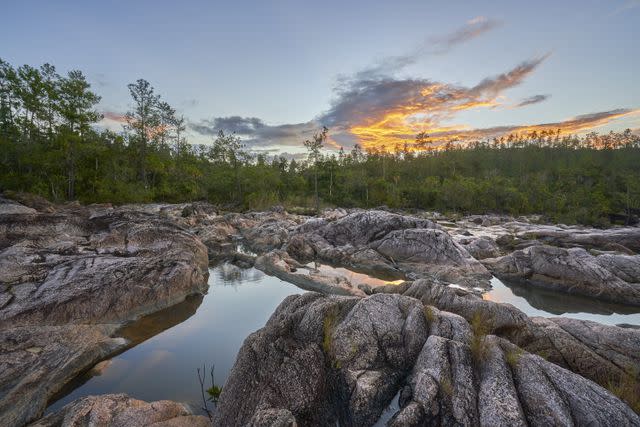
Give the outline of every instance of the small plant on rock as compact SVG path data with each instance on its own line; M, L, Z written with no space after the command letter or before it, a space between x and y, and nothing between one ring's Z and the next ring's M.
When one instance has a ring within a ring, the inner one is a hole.
M608 390L629 405L629 407L637 413L640 414L640 383L638 380L639 374L638 369L631 366L629 366L624 374L617 381L611 380L607 386Z
M470 350L475 361L480 362L486 358L488 350L486 343L486 337L492 330L492 326L493 322L490 316L483 312L478 310L474 314L470 322L472 333L472 337L470 345Z
M524 352L521 348L517 348L516 349L510 350L505 353L505 359L508 364L511 368L511 369L515 369L517 367Z

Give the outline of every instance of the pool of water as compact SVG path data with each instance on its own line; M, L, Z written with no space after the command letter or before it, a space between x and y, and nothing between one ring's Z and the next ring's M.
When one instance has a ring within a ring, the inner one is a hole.
M49 413L78 398L89 395L112 393L126 393L135 398L150 401L166 399L188 403L196 412L202 407L200 390L196 369L215 364L215 380L218 385L224 384L244 339L264 325L277 306L286 296L305 292L294 285L263 273L253 268L241 269L230 264L223 264L210 269L209 290L207 295L189 297L182 303L145 317L123 328L118 334L130 340L131 347L119 355L101 363L69 384L55 397L47 409ZM512 304L527 314L533 316L564 316L595 321L606 324L625 324L640 325L640 315L638 308L600 302L593 299L510 283L504 283L494 277L491 290L483 294L484 299ZM364 283L374 286L402 281L395 278L376 279L366 274L339 267L310 263L307 268L320 270L322 274L347 277L353 284ZM395 413L396 399L380 419L384 422ZM207 388L211 381L207 375Z
M224 384L244 339L264 325L277 306L286 296L304 292L294 285L267 275L253 268L244 270L228 264L224 264L210 270L209 289L207 296L190 297L182 303L141 319L120 331L120 335L130 339L135 346L108 361L102 362L68 386L47 409L47 414L78 398L89 395L112 393L126 393L135 398L150 401L166 399L188 403L196 410L202 406L200 390L196 369L207 364L207 388L209 384L208 369L215 363L215 383Z
M640 325L640 308L605 302L579 295L572 295L551 290L548 290L516 283L506 283L494 277L491 281L492 289L482 295L484 299L499 302L510 303L525 313L530 316L541 316L546 317L561 316L594 321L605 324L614 325L621 324Z

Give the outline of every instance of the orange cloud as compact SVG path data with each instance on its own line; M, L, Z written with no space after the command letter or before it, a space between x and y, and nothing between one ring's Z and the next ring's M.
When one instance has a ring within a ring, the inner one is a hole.
M621 118L640 114L640 109L620 109L579 116L562 121L550 123L513 126L504 126L480 129L471 129L463 125L446 127L424 126L418 124L412 124L400 115L393 115L371 125L359 127L352 127L349 131L355 135L362 144L365 149L381 149L387 151L393 151L400 147L406 146L409 150L425 150L425 143L416 142L415 137L420 131L428 134L426 148L437 149L448 142L455 142L463 144L473 141L502 136L508 134L524 134L559 131L560 135L574 134L594 129Z
M471 141L497 137L510 133L526 134L531 132L554 131L560 130L560 134L578 133L599 127L626 116L637 114L640 110L621 109L584 115L558 122L474 129L464 125L444 125L462 111L483 108L494 109L502 105L509 108L514 107L503 104L505 91L522 83L549 55L545 55L522 63L507 72L483 80L475 86L467 88L423 79L408 79L400 80L390 77L359 79L344 82L338 89L338 97L331 109L318 119L329 126L338 140L342 139L359 143L364 149L392 151L405 146L410 149L421 150L426 147L435 148L451 141L464 144ZM544 101L550 95L536 95L521 101L517 106L524 106ZM417 133L428 134L426 141L415 142Z

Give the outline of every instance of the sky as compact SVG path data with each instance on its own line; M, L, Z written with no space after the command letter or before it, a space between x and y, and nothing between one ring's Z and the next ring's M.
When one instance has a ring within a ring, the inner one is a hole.
M417 132L426 132L433 147L452 139L460 141L542 129L576 133L640 128L640 0L518 1L432 1L424 0L372 1L197 1L130 0L126 1L1 1L0 57L14 65L52 63L61 74L75 68L83 71L102 100L98 109L104 116L100 126L120 130L123 114L131 108L127 85L139 78L147 79L161 96L187 118L190 143L208 143L220 129L238 134L255 152L296 154L305 151L302 142L323 126L329 127L328 149L351 148L356 143L368 149L392 149L405 143L413 146Z

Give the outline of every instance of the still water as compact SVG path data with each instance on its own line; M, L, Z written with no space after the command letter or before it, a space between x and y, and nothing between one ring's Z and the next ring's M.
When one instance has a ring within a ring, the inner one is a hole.
M482 295L484 299L497 302L510 303L528 315L548 317L561 316L598 322L603 324L614 325L623 324L640 326L640 308L600 301L584 296L567 294L551 290L542 289L516 283L505 283L494 277L491 281L492 289Z
M135 398L150 401L166 399L187 403L197 410L202 406L196 369L206 364L208 368L215 363L215 380L218 385L224 384L244 339L250 334L263 326L278 305L286 296L305 292L294 285L263 273L253 268L243 270L229 264L224 264L210 269L209 290L206 296L189 297L182 303L145 317L122 329L120 335L131 340L132 347L110 360L101 363L66 387L52 402L46 413L51 412L78 398L89 395L112 393L126 393ZM485 299L512 304L527 314L533 316L564 316L595 321L606 324L627 324L640 325L640 315L638 308L598 302L592 299L503 282L494 277L491 290L483 295ZM346 277L353 283L376 285L402 282L396 278L376 279L359 272L317 264L306 266L325 275ZM389 417L396 411L387 410L382 418Z
M48 407L47 412L55 411L70 402L83 396L109 393L126 393L135 398L150 401L166 399L187 403L195 409L202 407L196 369L206 363L208 371L211 364L215 364L215 383L223 384L226 379L244 339L250 334L263 326L278 305L286 296L304 292L295 286L274 277L268 276L253 268L242 270L227 264L210 269L209 290L206 296L191 297L181 304L146 317L123 329L120 334L138 344L134 347L108 361L102 363L69 386L67 390L78 387ZM207 388L210 380L207 373Z

